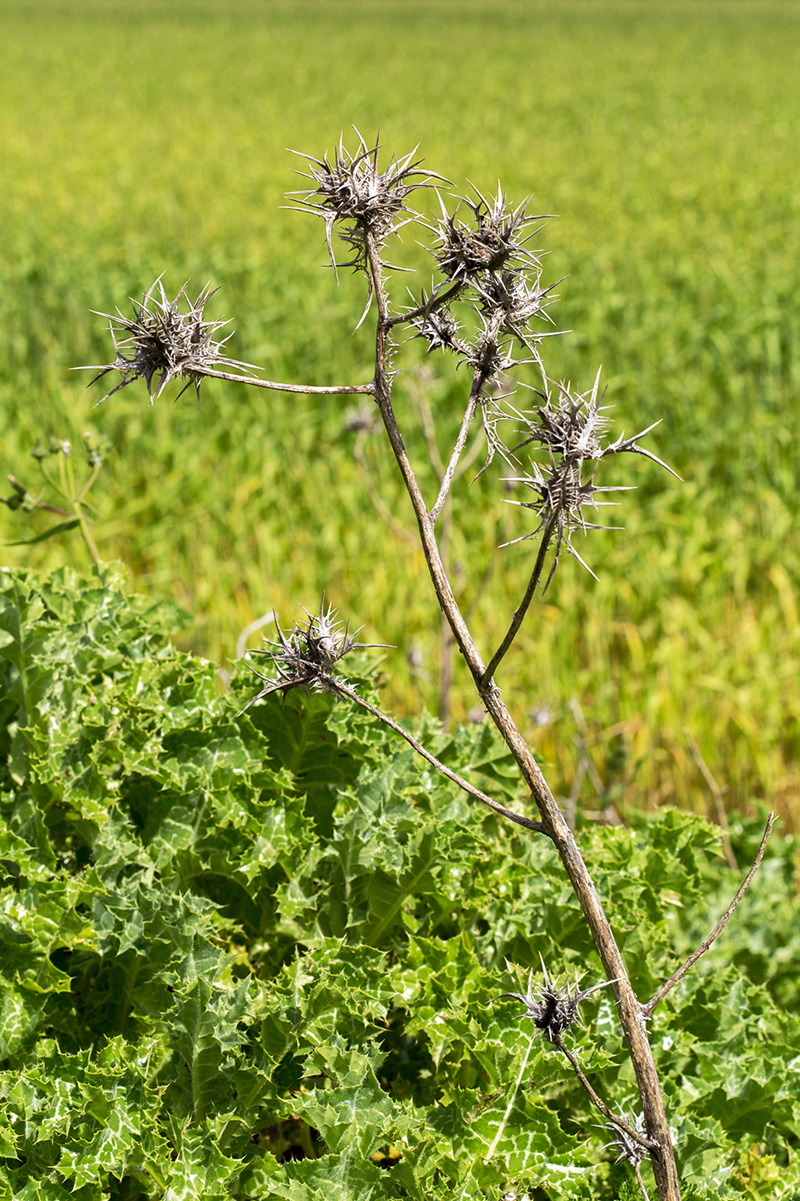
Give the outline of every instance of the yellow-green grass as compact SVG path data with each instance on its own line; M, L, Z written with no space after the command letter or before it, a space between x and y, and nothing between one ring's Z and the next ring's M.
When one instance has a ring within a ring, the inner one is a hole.
M689 729L732 805L773 802L797 825L800 676L798 506L800 183L796 136L800 107L800 11L794 3L485 0L272 2L29 2L0 5L3 262L0 270L2 467L34 486L33 440L48 431L77 440L85 428L109 435L115 449L98 485L95 535L103 557L125 560L137 588L178 597L193 616L184 643L226 665L242 628L273 606L287 622L325 593L371 639L397 644L384 658L386 703L401 713L436 704L439 625L420 554L378 517L354 455L347 398L295 399L208 381L199 407L189 396L148 406L143 385L127 388L98 409L73 365L108 361L111 345L92 309L113 310L165 272L166 287L223 285L213 315L234 317L233 353L295 383L364 382L370 377L370 322L352 334L363 304L361 281L326 271L322 224L280 208L301 164L284 147L321 154L354 124L401 154L418 143L429 165L455 182L493 189L498 176L514 201L534 192L533 210L559 214L540 235L549 281L567 274L554 315L570 334L545 346L550 375L589 385L601 363L615 421L630 434L663 417L649 444L685 477L681 485L644 460L613 464L606 482L637 483L618 512L625 531L591 535L581 549L601 582L566 560L501 671L500 682L562 791L569 791L577 758L572 698L582 706L595 765L618 804L707 803L682 730ZM502 633L531 569L531 543L496 552L496 544L526 531L526 512L504 504L503 471L492 469L470 488L463 480L454 492L452 553L463 598L487 656ZM467 380L437 358L431 396L444 450L454 434ZM365 446L372 477L397 522L414 531L387 448L376 434ZM68 539L3 551L4 561L45 566L82 559L82 546ZM428 492L433 480L406 389L398 403ZM49 524L1 511L0 535L6 542ZM457 666L452 710L463 718L475 703ZM419 647L428 678L412 678L406 656ZM397 255L422 263L410 232ZM416 344L400 356L413 369L421 360ZM588 781L581 799L598 807Z

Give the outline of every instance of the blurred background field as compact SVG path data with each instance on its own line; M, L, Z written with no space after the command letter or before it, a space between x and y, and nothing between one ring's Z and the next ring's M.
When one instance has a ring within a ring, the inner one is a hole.
M591 759L579 799L590 809L675 803L704 810L709 792L688 750L687 729L733 808L775 803L791 828L800 825L800 641L797 477L800 416L800 8L758 0L562 0L557 6L532 0L259 0L130 0L0 3L0 131L4 184L0 194L0 420L3 468L36 490L35 438L106 436L114 447L96 488L95 540L103 557L125 561L136 589L177 598L192 616L179 642L229 669L242 628L274 607L285 622L325 594L371 640L397 644L384 658L386 705L403 714L438 705L439 625L395 468L379 435L353 430L354 398L290 398L207 380L198 405L190 394L148 405L144 386L134 385L94 408L104 389L69 369L112 357L102 312L138 297L162 271L170 296L184 283L221 285L211 315L233 318L232 354L263 366L270 378L303 383L364 382L370 377L370 321L353 334L365 298L360 280L327 270L322 224L281 207L301 165L285 147L320 155L353 126L401 154L414 147L460 191L469 179L486 193L500 180L514 202L533 192L533 211L556 213L536 242L547 250L546 282L565 276L553 316L568 334L545 346L549 375L588 387L601 363L616 426L631 434L661 418L648 444L682 475L681 484L643 459L617 464L614 482L638 484L618 512L625 531L592 534L582 551L600 582L565 560L545 600L533 609L498 682L565 795ZM502 634L531 569L530 544L495 549L526 531L526 512L505 504L501 468L455 489L451 551L459 588L487 657ZM458 423L466 380L435 356L427 384L416 343L403 349L399 409L428 494L433 479L419 422L418 395L427 388L445 454ZM1 551L4 563L44 567L89 560L71 537ZM42 531L53 518L0 511L0 540L7 542ZM475 701L457 664L451 702L454 720L466 719ZM409 233L398 255L425 268L416 285L429 283L430 271ZM389 525L373 506L376 489L392 516Z

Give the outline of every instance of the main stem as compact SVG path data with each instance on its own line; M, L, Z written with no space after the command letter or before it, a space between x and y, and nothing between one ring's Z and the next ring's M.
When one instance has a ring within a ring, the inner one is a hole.
M500 690L491 678L485 680L486 668L460 611L442 563L431 518L408 458L391 403L391 373L388 369L387 354L391 323L378 249L371 235L364 235L378 308L373 394L416 515L423 550L437 598L459 648L472 675L478 694L516 761L540 814L544 828L553 840L582 909L617 1002L620 1019L636 1075L648 1136L654 1145L651 1157L659 1201L680 1201L680 1188L661 1088L647 1033L643 1009L637 998L592 879L575 840L527 744L502 701Z

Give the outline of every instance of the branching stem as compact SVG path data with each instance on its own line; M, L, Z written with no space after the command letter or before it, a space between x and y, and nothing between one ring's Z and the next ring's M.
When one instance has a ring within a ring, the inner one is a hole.
M622 1118L614 1113L602 1100L592 1086L582 1069L579 1061L572 1051L567 1047L560 1036L555 1036L550 1039L570 1062L581 1084L598 1110L611 1122L621 1130L631 1139L644 1148L649 1154L657 1146L652 1140L641 1135Z
M398 734L421 756L441 774L456 784L463 790L503 817L530 830L541 833L544 829L542 823L535 821L504 807L447 767L430 752L402 726L363 698L354 690L333 675L324 675L325 683L340 696L345 697L357 704Z
M537 558L523 598L513 617L512 621L506 634L489 662L481 682L482 686L488 685L492 679L498 666L510 648L523 622L531 603L542 574L547 552L556 524L556 515L552 514L543 530Z
M764 834L754 862L731 903L720 920L708 936L661 987L650 1001L641 1008L645 1018L649 1018L659 1003L708 950L724 929L747 889L762 862L769 836L773 827L775 818L774 813L770 812Z
M420 316L427 315L446 305L449 301L455 298L462 289L462 285L458 282L450 288L408 312L387 317L387 325L391 327L409 322Z
M286 392L304 395L361 394L372 394L375 386L371 383L360 385L309 386L288 384L270 381L250 376L230 373L207 368L197 369L196 374L204 377L220 379L230 382L239 383L269 390Z
M648 1135L653 1144L651 1157L660 1201L680 1201L680 1188L662 1092L639 1001L634 993L626 968L594 884L573 835L527 743L511 717L493 680L485 680L487 670L458 606L440 556L433 523L407 455L391 403L391 373L387 366L388 342L391 324L378 249L373 235L365 233L365 251L378 308L374 394L394 454L417 519L421 541L435 593L475 683L478 694L515 759L540 813L543 828L552 838L580 904L613 991L636 1076Z

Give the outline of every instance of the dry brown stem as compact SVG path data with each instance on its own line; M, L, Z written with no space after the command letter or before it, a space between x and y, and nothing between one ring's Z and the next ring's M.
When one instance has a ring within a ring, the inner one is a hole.
M741 900L762 862L768 839L774 824L774 813L770 812L764 834L754 862L727 910L708 936L661 987L650 1001L641 1007L644 1018L649 1018L659 1003L708 950L724 929Z
M434 526L412 468L395 417L391 400L391 373L387 364L391 322L378 247L369 232L364 234L367 260L378 308L375 355L374 393L388 438L411 501L418 524L423 549L436 596L475 683L480 698L520 768L521 774L540 812L543 829L552 838L577 897L609 980L614 980L613 988L624 1035L628 1044L644 1112L648 1138L652 1142L651 1158L660 1201L680 1201L680 1188L664 1102L642 1010L633 988L597 891L573 835L527 743L509 713L493 680L486 678L486 667L458 606L440 556Z
M655 1147L650 1139L642 1136L622 1118L614 1113L599 1096L584 1073L577 1057L566 1045L561 1037L557 1036L552 1039L553 1044L563 1053L572 1066L581 1084L595 1106L606 1118L610 1122L623 1131L635 1142L649 1153Z

